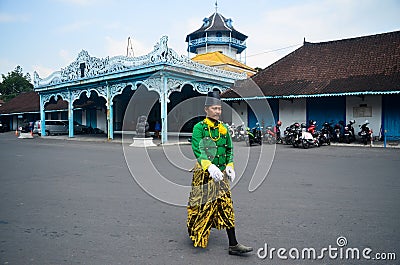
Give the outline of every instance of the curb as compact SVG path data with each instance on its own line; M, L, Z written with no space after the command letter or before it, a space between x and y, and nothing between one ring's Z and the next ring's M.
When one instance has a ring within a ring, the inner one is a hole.
M359 144L355 144L335 143L331 143L332 146L336 146L353 147L371 148L400 148L400 146L397 144L398 145L388 144L387 143L386 147L382 144L381 143L377 144L367 145Z
M88 138L75 137L71 138L63 136L54 136L46 137L34 136L33 138L45 139L49 139L71 141L95 142L108 143L119 144L123 144L123 143L122 139L114 139L110 140L102 138L98 138L94 137L92 138L86 137ZM386 148L382 142L373 142L376 144L371 145L367 145L351 143L350 144L344 143L331 143L331 146L346 147L351 147L372 148L381 148L400 149L400 144L396 142L397 143L387 143ZM169 146L178 145L190 145L191 143L187 141L177 141L179 142L171 141L173 142L168 142L163 144L159 143L156 143L157 147Z
M175 142L171 143L167 142L168 143L162 144L161 143L156 146L165 146L180 145L191 145L191 143L189 142Z
M110 140L106 139L86 138L72 137L74 138L65 137L51 136L49 137L39 137L40 139L51 140L58 140L71 141L75 141L80 142L78 141L86 142L90 142L97 143L95 142L106 143L119 144L123 144L123 141L120 139L114 139ZM159 143L156 144L156 146L148 146L151 147L161 147L165 146L182 145L188 145L192 143L184 141L180 141L178 142L168 142L163 144ZM129 145L129 142L125 143Z

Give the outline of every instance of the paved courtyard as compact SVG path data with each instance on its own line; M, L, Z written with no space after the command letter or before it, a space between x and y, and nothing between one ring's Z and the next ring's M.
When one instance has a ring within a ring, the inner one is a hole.
M212 231L208 249L194 248L187 236L186 221L186 208L157 200L146 192L132 177L131 172L153 176L154 168L169 180L182 185L190 185L191 175L188 171L192 157L190 145L174 145L163 147L153 147L145 150L118 143L79 141L68 141L61 139L18 139L11 133L0 134L0 264L224 264L399 264L400 254L400 177L400 149L328 146L304 150L278 144L272 165L264 182L253 192L247 191L253 170L257 167L260 147L254 146L250 149L242 142L235 145L236 158L250 157L248 161L237 163L237 171L243 176L233 190L237 235L240 242L251 246L256 250L246 257L229 256L227 252L227 239L225 231ZM323 260L289 258L289 249L315 248L319 256L321 249L330 247L338 248L337 238L348 241L342 248L372 249L371 257L377 253L395 253L397 260L388 261L330 258L325 251ZM277 250L262 260L257 253L258 249L266 246L270 249L286 248L287 261L278 257ZM148 168L146 163L150 160L154 165L153 169ZM181 157L185 158L182 164L174 160Z

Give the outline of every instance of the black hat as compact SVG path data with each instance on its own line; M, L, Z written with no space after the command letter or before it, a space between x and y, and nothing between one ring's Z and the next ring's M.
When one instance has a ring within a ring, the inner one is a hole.
M209 93L208 91L207 97L205 102L205 106L217 105L221 105L221 103L219 91L210 91Z

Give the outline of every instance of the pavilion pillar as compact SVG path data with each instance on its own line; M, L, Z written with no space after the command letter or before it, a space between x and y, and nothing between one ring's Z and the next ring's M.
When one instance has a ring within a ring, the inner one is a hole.
M114 109L111 95L110 94L110 88L107 82L107 104L106 102L107 108L107 134L108 140L112 140L114 138L113 135L113 130L114 132L113 125L114 121L113 116L114 118L113 109Z
M114 116L113 111L114 108L112 103L107 110L107 112L108 118L107 116L108 124L108 140L110 140L114 139L114 132L113 125L114 121L113 116Z
M40 132L42 137L44 137L46 136L45 129L46 131L45 118L45 109L44 107L45 105L43 101L43 95L41 94L39 94L40 98L40 115L41 123L40 128L41 132Z
M167 130L168 126L167 117L167 109L168 99L167 94L168 90L167 77L163 74L161 80L162 80L161 93L160 97L161 97L160 103L161 111L161 143L163 144L167 142L168 141Z
M73 104L72 93L70 89L68 92L69 101L68 99L68 112L69 130L69 137L72 138L74 137L74 123L73 108Z

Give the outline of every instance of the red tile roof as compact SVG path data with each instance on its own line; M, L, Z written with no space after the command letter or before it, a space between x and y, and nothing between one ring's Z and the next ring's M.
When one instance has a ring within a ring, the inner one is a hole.
M305 42L303 46L266 68L260 71L249 80L236 84L232 89L226 92L221 96L226 97L251 96L260 96L251 89L245 88L249 82L254 82L262 91L264 96L307 95L373 91L381 92L386 91L400 91L400 31L392 32L355 38L318 43L311 43Z
M27 112L40 112L40 105L39 101L40 101L38 93L32 91L23 93L3 104L0 108L0 114L22 113ZM63 110L68 109L68 105L66 101L58 100L57 104L46 104L45 109L48 110Z

